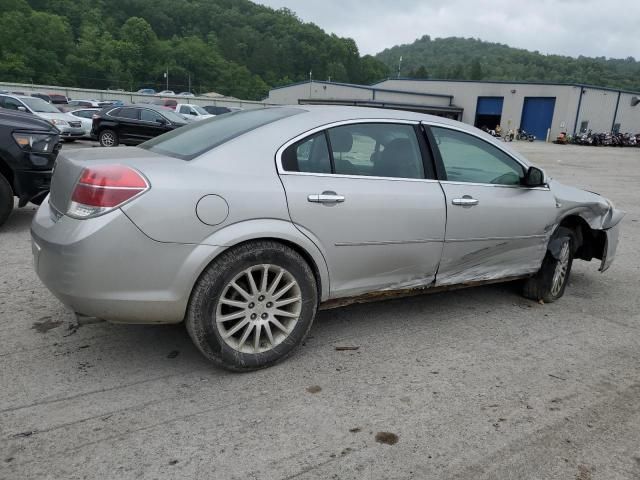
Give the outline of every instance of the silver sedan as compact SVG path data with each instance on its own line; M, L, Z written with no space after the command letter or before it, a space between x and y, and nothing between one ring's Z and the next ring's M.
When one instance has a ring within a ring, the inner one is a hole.
M135 147L68 151L58 157L49 198L40 206L32 225L34 264L41 281L65 304L79 314L124 323L184 323L201 353L220 366L239 371L266 367L286 357L306 337L318 309L398 294L409 294L502 281L520 280L525 297L552 303L563 295L574 259L599 260L601 272L610 266L616 250L621 212L602 196L560 184L508 147L473 127L443 118L407 112L349 107L296 106L237 112L185 126Z

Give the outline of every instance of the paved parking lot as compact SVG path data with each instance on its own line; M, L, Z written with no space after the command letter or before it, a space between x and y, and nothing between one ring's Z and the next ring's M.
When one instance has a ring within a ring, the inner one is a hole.
M515 143L523 152L558 179L608 196L627 212L618 256L610 272L599 274L595 263L576 262L565 298L547 306L522 299L512 285L498 285L344 308L320 313L306 345L284 363L261 372L240 375L223 372L209 365L191 343L183 327L122 326L99 323L78 325L71 314L40 284L31 267L29 228L34 208L18 210L0 232L0 479L125 479L136 478L267 479L428 479L640 479L640 254L640 150ZM336 351L342 346L360 347L356 350Z

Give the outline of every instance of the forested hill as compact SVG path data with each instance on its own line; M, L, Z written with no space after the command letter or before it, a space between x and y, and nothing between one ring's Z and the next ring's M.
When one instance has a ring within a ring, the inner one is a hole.
M362 83L369 83L388 75L386 67L371 56L360 57L355 41L327 34L316 25L302 22L289 10L275 10L244 0L0 0L0 81L80 86L90 88L123 88L127 90L145 87L164 88L164 71L169 68L169 88L180 91L187 90L190 77L195 92L213 91L248 99L261 99L270 87L307 79L311 70L315 79Z
M466 39L456 37L432 39L427 35L411 44L396 46L380 53L375 57L387 65L394 75L397 75L399 59L403 58L400 75L405 77L482 80L508 80L581 83L640 91L640 63L632 57L624 59L607 59L603 57L591 58L581 56L577 58L555 55L545 55L496 43L492 43L470 38Z

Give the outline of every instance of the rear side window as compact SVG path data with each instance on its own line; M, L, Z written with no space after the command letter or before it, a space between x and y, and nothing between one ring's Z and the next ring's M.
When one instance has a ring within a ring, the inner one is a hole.
M186 160L191 160L231 140L256 129L276 121L299 114L306 110L296 108L264 108L266 109L246 110L233 113L194 123L172 131L143 143L140 147L154 152Z
M386 123L356 123L332 128L304 139L288 147L282 155L282 166L284 170L294 172L321 173L360 176L419 179L425 179L423 155L428 155L426 149L422 147L414 125ZM433 178L433 173L429 169L427 178Z
M304 172L309 173L331 173L331 162L325 134L324 132L320 132L299 142L287 148L282 157L282 164L284 169L288 171Z
M128 119L133 119L137 120L139 117L139 109L131 108L121 108L117 114L118 117Z

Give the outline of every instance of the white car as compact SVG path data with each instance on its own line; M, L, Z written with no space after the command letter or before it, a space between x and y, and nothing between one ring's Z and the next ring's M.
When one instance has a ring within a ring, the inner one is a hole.
M205 110L201 106L193 104L180 103L176 105L176 112L192 120L203 120L209 118L216 116L209 113Z
M79 118L62 112L55 107L40 98L26 96L4 95L0 95L0 107L12 110L20 111L33 114L48 121L56 127L60 132L61 139L68 141L74 141L86 135Z
M168 90L164 90L159 92L155 95L162 96L174 96L176 95L174 91Z
M82 108L80 109L74 110L67 112L71 115L78 118L82 125L82 127L85 131L84 137L89 137L92 129L93 119L93 115L100 111L100 108Z

